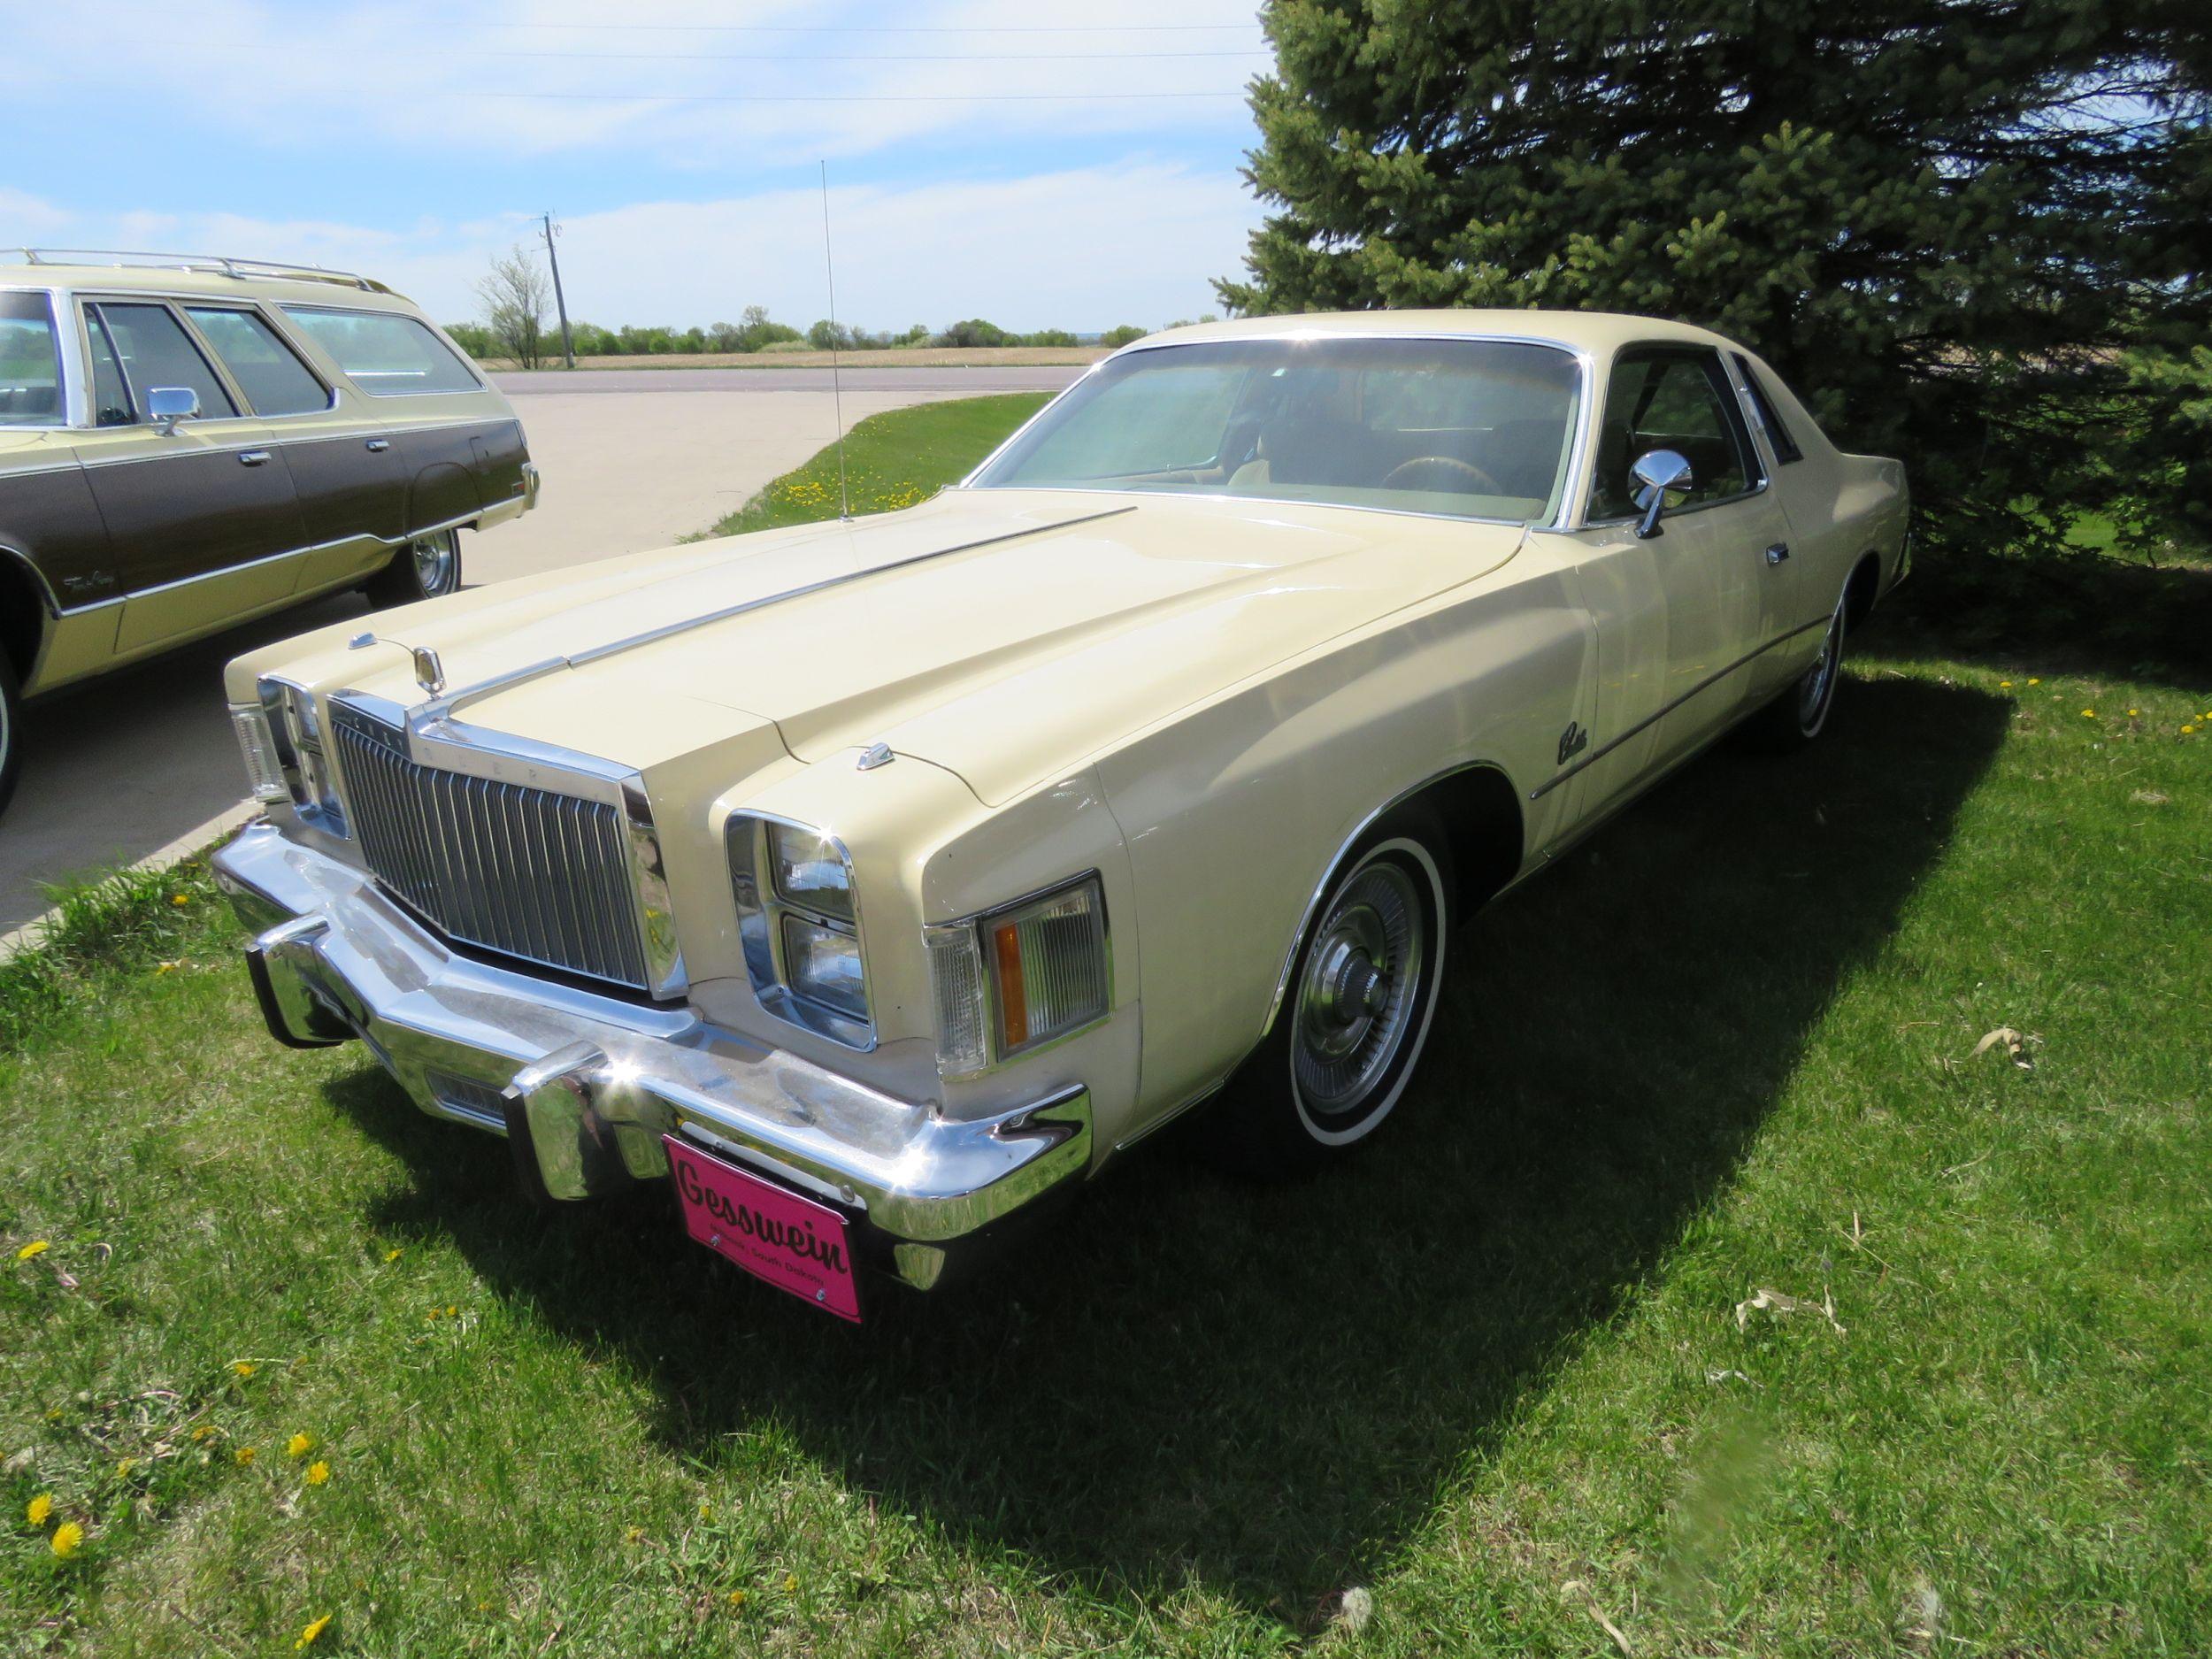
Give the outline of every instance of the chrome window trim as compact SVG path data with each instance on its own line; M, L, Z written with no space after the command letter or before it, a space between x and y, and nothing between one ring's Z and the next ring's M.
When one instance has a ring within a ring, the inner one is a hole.
M930 934L965 930L972 933L979 953L979 980L984 992L986 1058L980 1068L940 1074L946 1081L968 1081L991 1074L1017 1061L1025 1061L1099 1028L1112 1019L1117 1006L1111 921L1102 868L1094 866L982 910L940 922L924 924L922 930L926 952ZM1002 1045L1002 1011L995 970L985 948L987 926L996 919L1088 883L1095 887L1098 896L1098 918L1105 993L1103 1008L1097 1018L1055 1036L1008 1052Z
M649 981L646 993L658 1002L673 1000L687 992L689 982L676 928L660 837L641 774L634 768L589 754L438 717L435 703L411 710L392 700L348 687L325 694L325 705L341 702L404 733L410 760L423 766L609 804L623 814L627 863ZM350 818L352 810L342 765L333 747L326 753L342 811ZM572 971L557 964L541 964L561 972Z
M780 922L787 913L838 932L841 919L781 894L776 886L766 826L777 824L817 837L836 849L849 874L852 934L860 957L864 992L872 987L858 883L849 849L842 839L820 827L784 815L739 808L727 814L723 837L726 867L732 842L741 823L749 824L754 877L761 903L750 916L757 920L759 938L748 932L748 911L736 900L733 869L733 896L739 916L741 951L757 1001L764 1012L858 1052L872 1052L879 1044L872 995L868 995L869 1018L863 1021L800 995L790 987ZM757 943L765 960L755 955Z
M1095 362L1041 408L951 488L962 489L1036 490L1041 493L1075 493L1241 502L1369 512L1448 522L1517 526L1542 529L1574 529L1589 465L1594 422L1595 354L1588 348L1553 336L1477 332L1411 330L1365 333L1293 327L1205 339L1135 342ZM1414 510L1274 497L1183 492L1124 491L1035 485L978 486L975 480L1058 404L1107 364L1135 352L1179 349L1212 343L1255 342L1287 342L1318 339L1370 339L1471 344L1509 344L1549 348L1567 355L1578 365L1577 405L1567 465L1556 509L1549 521L1421 512Z

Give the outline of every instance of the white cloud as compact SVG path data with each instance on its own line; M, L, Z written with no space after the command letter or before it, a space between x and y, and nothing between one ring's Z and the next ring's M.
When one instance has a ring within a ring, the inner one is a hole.
M1258 210L1236 178L1172 165L1136 163L1014 178L903 187L832 187L840 317L878 329L980 315L1010 328L1098 328L1125 321L1148 326L1214 308L1207 279L1237 271ZM567 218L558 248L572 315L609 323L733 321L749 303L802 326L825 313L820 197L811 190L784 190L711 201L646 203ZM388 230L309 218L279 221L222 213L74 214L34 197L0 195L0 216L37 227L38 236L86 246L172 248L325 264L366 272L411 295L443 321L475 315L474 284L490 256L535 234L535 222L517 217L458 226L428 222Z

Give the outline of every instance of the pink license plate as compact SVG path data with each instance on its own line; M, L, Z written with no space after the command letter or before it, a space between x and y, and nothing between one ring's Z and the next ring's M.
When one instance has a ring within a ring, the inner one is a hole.
M849 1321L860 1322L858 1289L846 1219L833 1209L788 1191L703 1152L674 1135L664 1135L679 1207L689 1236L765 1282Z

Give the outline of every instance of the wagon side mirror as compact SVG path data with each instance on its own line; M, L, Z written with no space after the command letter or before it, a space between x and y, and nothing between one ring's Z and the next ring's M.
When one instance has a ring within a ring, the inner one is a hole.
M200 412L200 403L196 391L190 388L153 387L147 391L147 415L154 421L160 435L173 435L180 420L197 418Z
M1648 451L1636 460L1630 470L1636 488L1632 500L1643 515L1635 532L1640 538L1649 538L1662 534L1659 520L1663 509L1670 503L1671 495L1677 502L1694 487L1693 470L1689 460L1678 451L1663 449Z

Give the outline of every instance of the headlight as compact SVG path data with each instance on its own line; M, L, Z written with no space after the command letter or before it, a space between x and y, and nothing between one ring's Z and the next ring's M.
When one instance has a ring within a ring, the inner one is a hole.
M260 704L230 704L230 712L249 777L250 791L255 799L271 803L286 802L292 797L279 757L272 729Z
M874 1039L864 968L859 917L849 856L839 841L804 826L743 813L731 815L726 829L726 850L748 975L764 1009L795 1024L853 1047L872 1048Z
M1110 999L1110 970L1102 889L1094 872L976 918L926 929L937 1016L940 1071L946 1077L967 1075L1071 1034L1106 1017Z
M326 764L315 700L311 693L287 681L266 676L257 682L262 727L270 741L270 754L281 787L279 793L261 796L258 783L256 795L269 800L288 799L300 807L323 814L325 827L344 833L340 807ZM240 725L242 746L247 741L242 720ZM248 764L250 773L255 764L250 753Z

